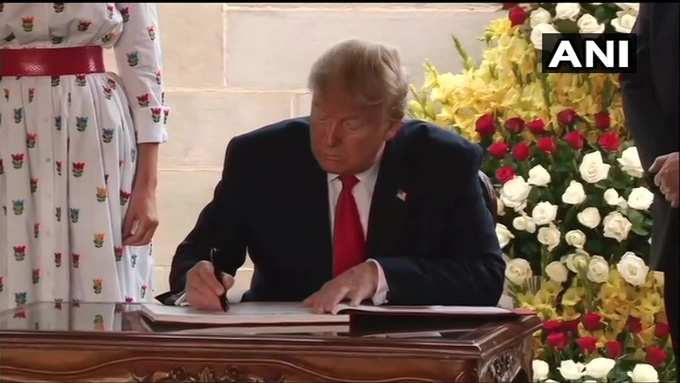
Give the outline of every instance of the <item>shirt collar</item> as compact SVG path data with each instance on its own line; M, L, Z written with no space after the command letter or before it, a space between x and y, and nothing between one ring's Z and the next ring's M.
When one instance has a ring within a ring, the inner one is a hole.
M370 183L374 184L377 179L377 177L382 157L384 149L384 145L377 154L376 159L371 167L364 171L355 175L359 180L359 182ZM327 180L329 184L339 178L338 174L332 173L327 173Z

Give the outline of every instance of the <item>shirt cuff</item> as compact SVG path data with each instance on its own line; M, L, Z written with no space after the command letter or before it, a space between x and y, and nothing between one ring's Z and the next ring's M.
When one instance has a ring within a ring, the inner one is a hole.
M176 300L174 305L177 306L189 306L189 304L186 298L186 291L185 291L181 293L181 294Z
M389 292L389 288L385 277L384 272L382 267L378 261L374 259L368 259L366 262L374 263L377 267L379 276L376 291L372 298L373 305L381 305L387 303L387 293Z
M152 107L137 108L132 110L133 120L134 121L138 144L147 143L165 143L168 139L168 134L165 126L167 123L167 117L170 111L170 108L165 106L156 106Z

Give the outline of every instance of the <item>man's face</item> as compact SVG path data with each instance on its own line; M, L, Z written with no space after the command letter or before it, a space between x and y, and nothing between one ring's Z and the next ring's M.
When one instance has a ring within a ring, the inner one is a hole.
M324 92L320 93L314 92L311 109L311 143L312 151L321 168L327 172L342 175L350 175L360 173L371 167L375 161L378 153L382 148L385 142L393 137L399 129L401 122L389 119L383 104L372 106L363 106L353 99L349 93L343 87L333 84Z

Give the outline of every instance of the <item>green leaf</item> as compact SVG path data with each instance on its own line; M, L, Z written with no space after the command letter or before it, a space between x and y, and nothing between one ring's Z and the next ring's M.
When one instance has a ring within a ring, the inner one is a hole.
M564 19L558 19L554 21L553 20L553 24L558 31L562 33L578 33L579 29L576 23L570 20Z
M471 58L455 35L452 35L455 47L462 60L462 63L465 70L472 70L476 69L476 65L473 59Z
M606 5L604 6L599 6L595 8L594 16L598 21L599 23L608 24L610 20L616 17L616 9L610 6Z

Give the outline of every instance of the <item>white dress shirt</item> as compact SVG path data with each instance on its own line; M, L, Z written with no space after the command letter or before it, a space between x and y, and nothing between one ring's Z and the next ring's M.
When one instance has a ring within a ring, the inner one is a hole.
M380 161L378 159L372 167L361 173L355 175L359 181L353 188L352 193L356 203L365 239L366 237L372 197L378 173ZM328 186L331 238L333 237L334 229L334 220L336 204L342 189L342 182L337 174L327 173ZM379 262L374 259L368 259L367 262L372 262L377 266L379 277L377 289L372 299L373 305L380 305L386 303L386 296L389 290L383 270Z

